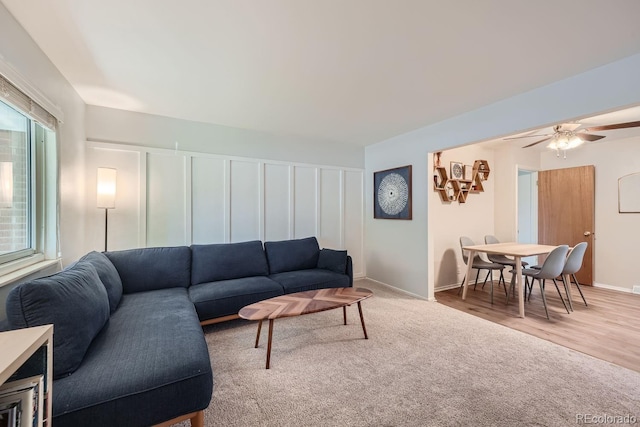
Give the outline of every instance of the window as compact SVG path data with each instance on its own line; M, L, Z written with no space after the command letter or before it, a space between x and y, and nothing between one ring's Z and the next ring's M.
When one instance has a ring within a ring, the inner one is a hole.
M6 261L19 257L33 254L32 233L33 226L32 204L30 186L32 165L31 160L32 147L30 133L30 120L4 103L0 103L0 261Z
M45 258L45 253L55 258L57 242L56 222L51 220L57 216L56 207L57 168L56 167L55 132L40 123L49 121L49 125L55 122L52 116L0 76L0 273L12 271L8 266L16 264L18 269L22 266L21 259L36 262Z

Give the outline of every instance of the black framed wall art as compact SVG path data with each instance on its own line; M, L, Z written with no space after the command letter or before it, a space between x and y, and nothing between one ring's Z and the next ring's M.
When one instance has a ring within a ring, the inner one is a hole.
M412 220L412 165L374 172L374 218L387 219L397 219Z

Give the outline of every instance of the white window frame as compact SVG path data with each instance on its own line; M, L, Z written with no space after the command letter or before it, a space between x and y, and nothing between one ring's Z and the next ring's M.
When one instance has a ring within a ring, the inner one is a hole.
M62 112L39 91L5 62L0 59L0 99L30 119L31 188L30 192L32 205L31 216L31 248L6 255L0 264L0 287L43 268L59 263L58 186L58 143L57 124L63 120ZM36 121L44 128L52 132L37 131ZM45 141L49 135L53 136L54 141Z

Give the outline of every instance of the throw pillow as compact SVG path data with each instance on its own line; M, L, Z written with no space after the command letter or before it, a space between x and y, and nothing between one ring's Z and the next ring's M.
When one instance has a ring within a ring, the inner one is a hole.
M337 273L344 274L346 273L347 261L347 250L341 250L323 249L320 251L317 268L329 270Z
M107 293L94 266L84 260L54 275L33 280L19 285L11 290L6 301L7 316L10 327L14 329L50 324L54 324L53 357L53 378L57 379L72 373L79 367L85 354L93 339L101 330L109 318L109 302Z
M315 237L308 238L268 242L263 243L269 266L269 273L274 274L284 272L317 268L319 251L320 253L319 245Z
M116 309L122 297L123 291L122 281L116 268L106 256L106 254L93 251L80 258L79 262L86 261L92 264L95 268L99 277L107 292L109 301L110 313L113 313Z

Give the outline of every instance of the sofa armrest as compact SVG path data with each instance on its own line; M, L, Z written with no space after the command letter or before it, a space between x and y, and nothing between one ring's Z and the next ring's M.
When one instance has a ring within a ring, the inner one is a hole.
M349 277L349 282L350 286L353 286L353 267L351 255L350 257L348 254L347 259L346 273Z

